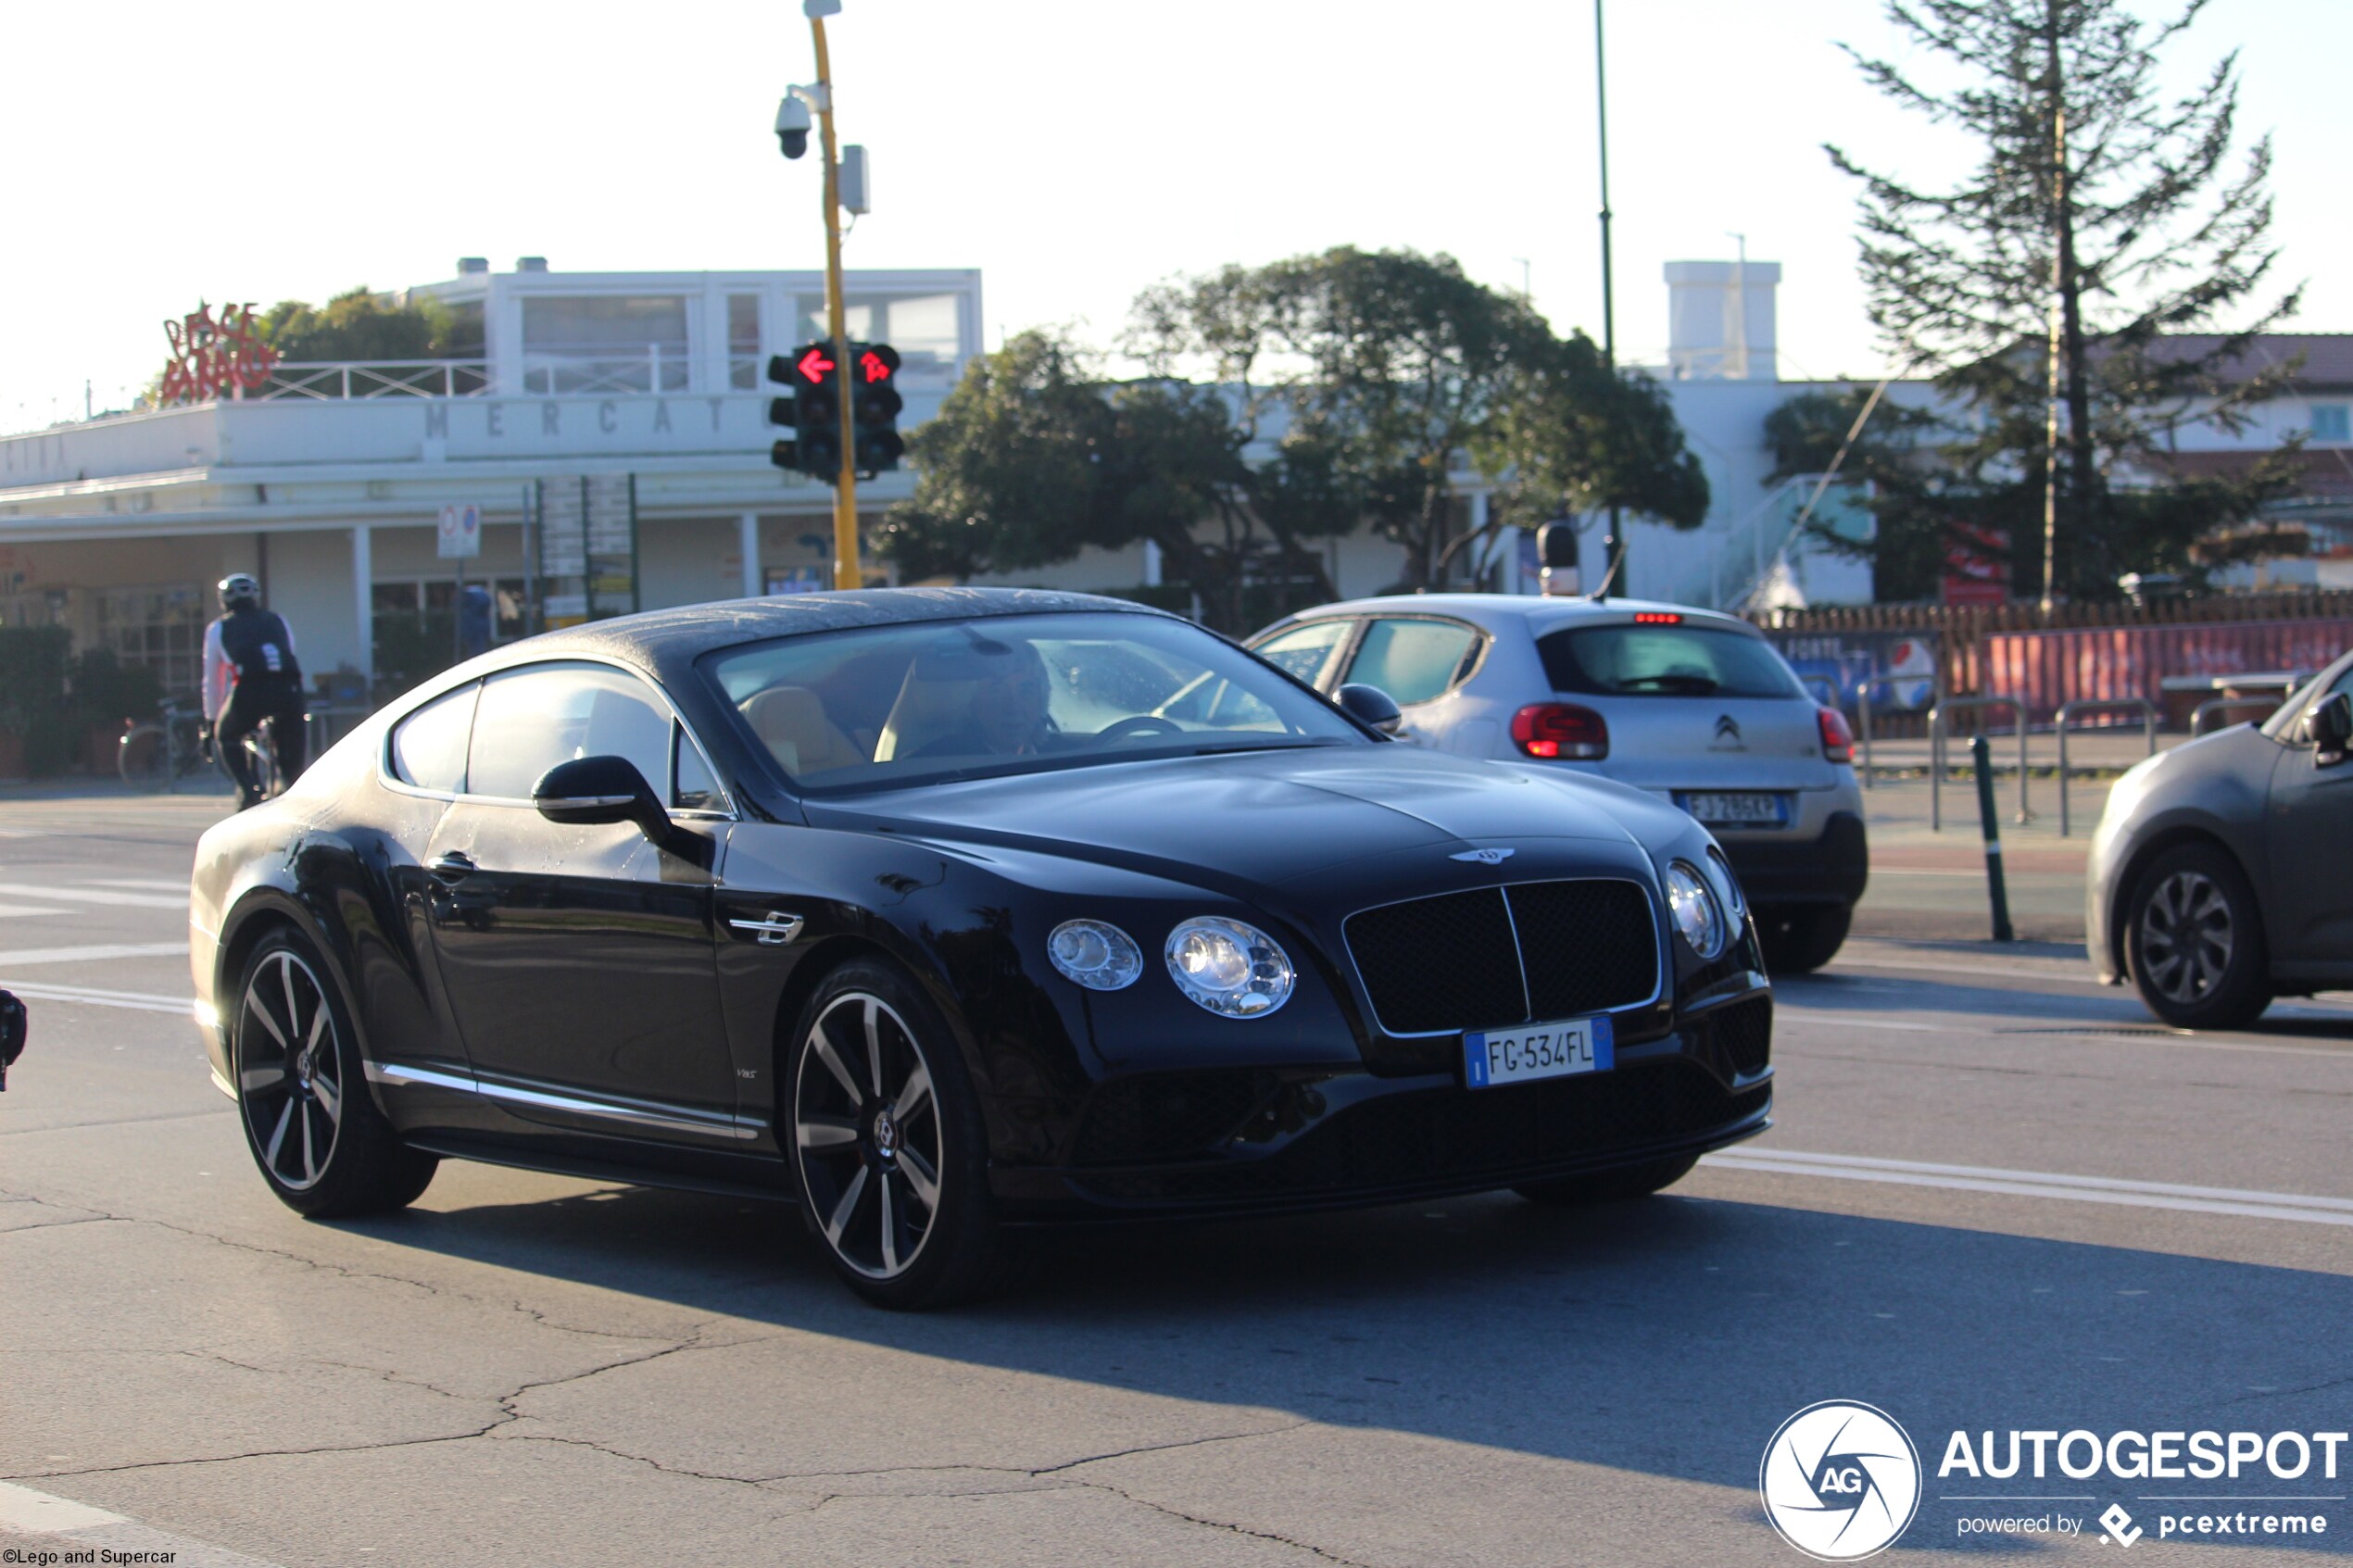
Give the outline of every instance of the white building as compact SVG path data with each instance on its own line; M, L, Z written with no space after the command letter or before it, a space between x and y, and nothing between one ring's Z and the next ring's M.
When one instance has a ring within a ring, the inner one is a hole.
M832 489L770 465L764 357L823 335L823 274L809 272L563 273L530 257L506 274L470 258L455 279L410 292L439 298L482 333L479 358L410 365L281 365L258 395L114 416L0 439L0 621L69 626L80 646L114 646L126 661L155 667L169 690L192 690L214 582L230 571L252 571L294 626L307 671L374 673L377 655L446 632L459 574L497 589L499 639L522 633L524 605L545 599L548 614L662 607L830 582ZM849 273L847 330L854 339L891 342L901 352L902 428L930 416L981 343L981 279L975 270ZM482 508L482 556L461 562L438 558L436 519L452 503ZM912 489L904 470L860 487L866 521Z

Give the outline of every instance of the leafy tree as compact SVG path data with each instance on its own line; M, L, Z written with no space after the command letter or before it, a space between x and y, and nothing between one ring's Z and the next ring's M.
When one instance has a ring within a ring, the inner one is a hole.
M479 323L473 323L472 342L459 344L460 318L441 301L428 299L396 306L361 285L333 296L322 309L298 300L282 301L263 314L258 328L263 338L287 360L379 362L451 358L482 352Z
M2191 26L2205 0L2154 27L2131 15L2121 0L1889 0L1888 17L1915 44L1961 70L1961 85L1935 91L1887 60L1854 56L1867 81L1896 102L1963 134L1982 149L1975 169L1948 189L1930 189L1869 169L1835 144L1826 148L1837 168L1861 180L1861 269L1874 324L1905 364L1931 370L1954 413L1934 445L1944 476L1881 509L1881 548L1906 559L1941 552L1940 519L2008 528L2022 562L2016 582L2041 582L2047 399L2054 365L2064 407L2058 464L2055 586L2080 596L2110 596L2121 571L2190 569L2196 541L2247 520L2284 482L2284 465L2267 465L2238 482L2177 480L2168 459L2174 433L2201 420L2233 431L2293 373L2293 364L2255 370L2246 360L2251 339L2295 311L2297 291L2264 297L2277 253L2269 244L2268 137L2234 163L2232 154L2239 82L2234 54L2225 56L2191 92L2171 98L2155 82L2159 51Z
M1463 544L1451 475L1462 461L1491 481L1511 474L1504 513L1539 518L1579 507L1619 503L1690 528L1706 514L1706 483L1657 388L1635 378L1612 376L1581 332L1561 341L1523 299L1478 285L1450 257L1341 247L1252 270L1237 267L1147 291L1138 303L1130 345L1155 366L1202 365L1219 381L1237 386L1252 420L1277 404L1328 505L1362 518L1405 548L1405 586L1438 584Z
M878 547L911 577L1021 571L1069 558L1086 547L1118 548L1144 539L1158 544L1173 573L1202 596L1204 620L1225 631L1246 631L1244 583L1271 569L1308 577L1320 598L1333 592L1303 538L1353 524L1352 497L1311 442L1286 443L1271 463L1253 467L1241 455L1254 436L1219 389L1161 377L1122 383L1106 380L1080 350L1061 335L1030 331L973 363L937 416L912 434L909 452L919 472L914 497L892 512Z

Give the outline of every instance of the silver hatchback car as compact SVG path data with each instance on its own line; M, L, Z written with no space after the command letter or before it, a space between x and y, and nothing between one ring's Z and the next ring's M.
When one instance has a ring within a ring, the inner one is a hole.
M1818 705L1774 647L1745 621L1715 612L1648 601L1488 595L1430 595L1362 599L1316 608L1281 620L1247 640L1251 649L1327 695L1349 684L1379 687L1402 709L1401 735L1432 748L1473 757L1548 761L1668 796L1716 834L1745 888L1770 966L1789 973L1824 965L1842 945L1868 878L1868 848L1849 731L1841 714Z

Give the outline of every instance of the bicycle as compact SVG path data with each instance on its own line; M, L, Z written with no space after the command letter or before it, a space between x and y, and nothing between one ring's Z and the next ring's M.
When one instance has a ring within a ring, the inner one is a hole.
M182 779L213 770L218 764L217 753L204 735L201 718L174 698L160 701L161 719L138 722L126 721L126 731L118 743L118 768L126 785L147 794L174 791ZM242 741L255 780L266 798L277 795L283 786L277 761L272 721L266 720Z

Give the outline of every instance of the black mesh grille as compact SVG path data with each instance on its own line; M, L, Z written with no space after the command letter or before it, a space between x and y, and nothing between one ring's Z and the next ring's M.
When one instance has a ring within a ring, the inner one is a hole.
M1099 1087L1088 1100L1072 1159L1080 1165L1141 1162L1202 1153L1228 1137L1279 1088L1279 1079L1269 1071L1233 1071L1147 1075L1113 1081Z
M1745 1077L1763 1071L1769 1062L1771 1004L1769 997L1761 997L1718 1010L1710 1015L1717 1044L1736 1073Z
M1648 894L1631 882L1593 879L1526 884L1505 890L1479 890L1416 900L1360 912L1344 922L1346 939L1382 1029L1394 1035L1499 1027L1529 1020L1565 1018L1639 1005L1655 994L1658 979L1657 935ZM1526 959L1526 990L1522 985L1521 957Z
M1529 1018L1509 917L1500 890L1487 889L1419 899L1359 912L1345 922L1345 937L1382 1028L1390 1034L1414 1034L1504 1025Z
M1567 1018L1640 1004L1651 997L1658 985L1658 941L1647 893L1631 882L1594 880L1527 884L1508 889L1530 996L1531 1018Z
M1189 1171L1109 1174L1088 1180L1089 1187L1114 1199L1240 1199L1363 1189L1491 1175L1501 1182L1627 1149L1692 1138L1753 1116L1770 1103L1768 1085L1731 1094L1694 1062L1677 1060L1477 1092L1443 1090L1386 1096L1345 1110L1274 1158Z

